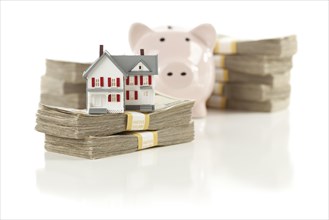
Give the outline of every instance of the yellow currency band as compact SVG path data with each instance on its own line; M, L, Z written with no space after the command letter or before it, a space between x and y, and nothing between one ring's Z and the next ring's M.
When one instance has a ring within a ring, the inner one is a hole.
M235 41L231 42L231 43L230 47L231 45L231 50L233 54L237 53L237 43L238 42Z
M219 95L223 95L224 91L224 84L222 83L218 83L218 87Z
M226 107L227 102L227 98L223 96L220 103L219 102L220 106L221 109L225 109Z
M225 67L225 57L226 56L222 55L221 64L220 62L220 67Z
M237 43L236 41L232 41L231 43L230 41L230 52L226 53L229 54L236 54L237 52ZM220 43L221 45L221 43L220 39L217 39L216 42L214 50L214 53L219 54L221 54L222 53ZM223 68L224 66L224 62L222 66Z
M144 149L143 146L143 137L141 133L134 133L133 135L137 137L138 141L138 144L137 149L140 150ZM153 142L152 146L147 146L150 147L157 146L158 144L158 135L157 131L155 131L150 133L154 134L153 135Z
M127 117L127 126L126 130L131 130L132 126L132 114L130 113L126 113Z
M229 74L227 69L224 69L223 74L223 82L227 82L229 79Z
M145 114L145 119L144 130L147 130L149 127L150 119L150 115L149 114Z
M127 116L127 125L126 130L132 130L133 117L132 113L128 112L125 112L125 113ZM150 120L150 115L148 114L144 114L145 120L145 121L144 125L143 130L147 130L149 128Z

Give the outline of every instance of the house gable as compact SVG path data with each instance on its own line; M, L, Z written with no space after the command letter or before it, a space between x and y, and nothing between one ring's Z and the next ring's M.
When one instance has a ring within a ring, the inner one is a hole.
M130 71L131 72L151 72L150 68L147 66L143 60L141 60L136 64L134 65Z
M112 57L107 51L105 51L102 56L97 59L83 74L83 77L86 79L90 78L91 75L96 77L103 76L110 76L108 77L123 75L125 78L127 75L124 70L120 67Z

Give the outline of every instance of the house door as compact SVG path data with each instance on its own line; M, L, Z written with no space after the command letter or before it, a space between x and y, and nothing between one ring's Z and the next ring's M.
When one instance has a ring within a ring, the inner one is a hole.
M91 107L103 107L105 106L106 96L104 95L97 94L93 94L91 100Z

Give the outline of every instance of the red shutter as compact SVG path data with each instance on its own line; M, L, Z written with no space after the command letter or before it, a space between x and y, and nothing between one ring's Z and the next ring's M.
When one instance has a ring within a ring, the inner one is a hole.
M100 77L100 86L103 87L104 85L104 77Z
M111 102L111 94L109 94L108 97L108 102Z
M135 97L135 100L138 100L138 91L135 91L134 97L135 95L134 99Z
M126 91L126 100L129 100L129 91Z
M152 76L150 74L148 77L148 84L151 85L152 85Z
M120 87L120 78L116 78L116 83L117 87Z
M134 78L134 85L138 85L138 77L136 75Z
M143 76L140 76L140 85L143 85Z
M111 77L108 77L108 87L111 87Z
M95 79L96 78L92 77L92 87L95 87Z
M129 77L127 77L126 80L126 85L129 85Z
M120 102L120 94L117 94L117 102Z

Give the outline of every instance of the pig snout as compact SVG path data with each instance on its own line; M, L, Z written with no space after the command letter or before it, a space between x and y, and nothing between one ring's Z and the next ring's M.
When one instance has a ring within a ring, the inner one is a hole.
M193 78L193 74L190 68L186 65L182 63L176 62L167 65L161 70L160 71L160 75L161 81L165 83L169 87L177 89L182 88L189 86L192 82Z

